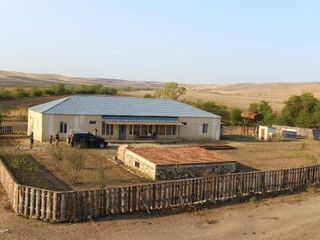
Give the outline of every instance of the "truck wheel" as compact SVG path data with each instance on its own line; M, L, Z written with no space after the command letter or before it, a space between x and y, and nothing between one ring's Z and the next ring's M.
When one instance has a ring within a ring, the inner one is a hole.
M104 149L105 148L105 144L104 143L100 143L99 146L100 149Z
M80 143L76 143L75 146L77 149L81 149L81 144Z

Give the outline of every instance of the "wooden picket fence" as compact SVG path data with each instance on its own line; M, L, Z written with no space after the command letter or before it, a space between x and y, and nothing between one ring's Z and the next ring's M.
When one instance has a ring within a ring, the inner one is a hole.
M214 200L223 200L251 194L260 194L279 191L300 189L312 184L318 184L320 181L320 165L298 168L268 171L264 171L214 176L190 179L159 182L155 183L110 188L78 191L51 191L17 184L14 179L10 179L11 174L6 172L6 168L0 159L0 179L6 190L13 206L16 212L22 216L56 222L65 222L80 221L117 214L123 214L141 211L150 211L203 203Z
M28 126L26 122L2 122L0 125L0 134L27 134L27 130Z

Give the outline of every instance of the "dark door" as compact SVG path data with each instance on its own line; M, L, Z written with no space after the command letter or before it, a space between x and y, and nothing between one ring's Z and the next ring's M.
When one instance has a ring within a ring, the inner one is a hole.
M126 138L126 126L124 125L119 125L119 140L125 140Z
M265 139L265 130L263 127L261 130L261 140L264 141Z

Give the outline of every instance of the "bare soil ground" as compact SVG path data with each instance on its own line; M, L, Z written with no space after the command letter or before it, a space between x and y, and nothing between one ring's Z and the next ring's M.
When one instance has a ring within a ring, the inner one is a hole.
M10 209L6 195L0 185L0 240L16 240L25 239L44 240L68 239L87 240L118 239L145 240L154 239L161 240L172 239L191 240L195 239L204 240L228 240L232 239L243 240L303 240L309 240L320 239L319 223L320 219L320 195L312 193L304 193L277 197L263 200L253 203L243 203L203 209L195 212L184 213L170 212L159 212L149 215L142 213L125 216L117 216L76 224L51 224L18 216Z
M90 149L82 150L82 152L86 157L85 168L80 172L77 185L72 185L71 169L71 165L68 160L68 154L74 149L66 143L62 141L59 145L63 150L63 154L65 155L65 159L60 164L58 169L56 168L56 164L51 155L51 152L54 146L47 143L35 144L31 150L29 147L28 139L25 137L19 137L17 138L10 136L5 137L0 137L0 149L2 146L2 151L8 152L14 154L18 153L15 149L15 143L20 140L21 152L26 156L30 155L29 159L31 158L36 160L40 165L45 167L45 171L39 172L39 180L37 183L34 178L31 178L30 183L37 187L44 186L54 188L51 183L55 182L59 180L67 186L65 190L74 189L74 190L81 189L96 188L100 187L98 175L98 170L103 168L106 178L106 187L117 186L140 183L151 182L153 181L137 174L127 170L114 159L116 150L116 146L110 146L105 149ZM52 176L46 175L44 174L48 170ZM64 186L59 183L60 188ZM29 177L24 180L28 181Z

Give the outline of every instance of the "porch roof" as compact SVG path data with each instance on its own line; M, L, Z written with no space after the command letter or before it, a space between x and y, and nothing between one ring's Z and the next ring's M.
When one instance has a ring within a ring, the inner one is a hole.
M179 121L178 117L164 117L146 116L102 116L103 120L107 121L106 122L122 124L138 124L157 125L178 125L182 124Z

